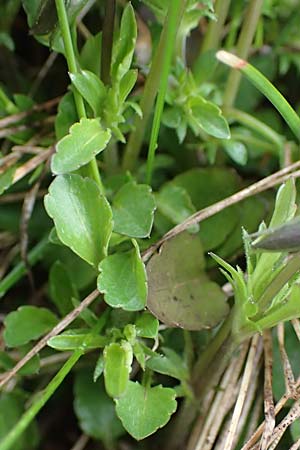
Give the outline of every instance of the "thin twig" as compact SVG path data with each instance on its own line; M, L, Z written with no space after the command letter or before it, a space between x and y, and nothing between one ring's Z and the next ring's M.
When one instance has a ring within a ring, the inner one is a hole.
M22 191L24 192L20 192L8 194L0 196L0 204L4 204L11 203L19 202L23 201L27 193L27 191ZM37 195L37 198L42 198L47 194L48 190L44 189L43 189L39 191Z
M291 365L287 354L285 349L284 342L284 323L279 323L277 327L277 331L278 341L281 359L282 362L284 375L286 392L290 398L297 398L295 387L295 380Z
M0 120L0 129L5 128L9 125L16 123L25 118L36 112L44 110L48 110L57 105L62 97L57 97L53 99L52 99L40 104L36 105L35 105L29 110L8 116Z
M248 343L245 343L241 352L236 353L232 359L230 364L223 376L222 380L219 384L220 388L216 394L209 412L205 418L205 423L203 427L203 414L200 415L190 437L187 447L188 450L205 450L209 450L212 446L223 420L232 404L230 406L230 400L232 400L232 391L235 387L247 353L248 347Z
M275 429L272 438L272 443L270 447L269 446L269 450L274 450L277 446L283 435L288 427L296 420L300 417L300 400L297 400L286 416Z
M243 407L250 383L253 370L255 357L257 350L258 344L260 339L260 335L256 334L252 339L251 345L246 364L245 370L243 376L240 390L236 404L234 410L231 423L224 448L224 450L231 450L236 431Z
M46 335L14 366L14 368L4 374L1 374L0 388L4 386L8 381L12 379L23 366L34 356L42 349L46 346L49 339L57 335L61 332L80 315L82 311L86 308L99 296L99 290L95 290L87 296L80 304L80 305L73 310L66 316Z
M262 434L265 426L265 421L263 421L258 427L256 430L246 443L242 448L241 450L250 450L255 444ZM282 409L290 398L288 394L286 392L280 399L277 403L275 407L275 415L277 415ZM298 378L295 385L295 389L299 388L300 386L300 377L298 377Z
M14 175L13 179L13 183L15 183L32 171L42 163L48 159L50 155L54 152L54 147L50 147L50 148L32 158L24 164L17 169Z
M71 450L83 450L86 446L90 438L90 437L84 434L82 434L74 445L75 446L72 446Z
M241 201L249 197L264 191L281 183L284 182L291 177L300 177L300 171L291 172L300 167L300 161L297 162L253 184L230 196L193 214L184 221L171 229L158 241L144 252L143 253L143 260L147 261L150 256L166 241L187 229L191 226L204 220L212 216L228 207Z
M275 427L275 415L273 395L272 386L272 377L273 359L272 338L272 334L270 329L263 331L264 355L265 362L264 375L264 402L265 422L265 426L260 445L260 450L266 450Z

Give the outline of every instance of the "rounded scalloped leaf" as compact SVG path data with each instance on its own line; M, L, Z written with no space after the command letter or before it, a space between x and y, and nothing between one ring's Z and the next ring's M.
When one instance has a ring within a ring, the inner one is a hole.
M51 169L54 174L62 174L74 171L91 161L97 154L104 150L110 140L111 134L110 130L104 130L98 119L92 119L82 118L80 121L71 126L68 134L60 140L56 146L56 153L53 155L51 163Z
M99 263L107 254L107 249L112 230L112 212L109 204L106 199L101 193L98 186L93 180L73 174L59 176L53 181L49 188L49 192L45 198L45 207L48 214L54 221L58 237L62 242L73 250L78 255L87 262L97 268Z
M203 250L198 236L184 232L164 243L159 252L152 257L147 265L148 291L147 307L157 318L170 327L179 327L190 330L199 330L212 327L218 324L228 313L228 306L225 301L225 296L221 288L215 283L210 281L204 271Z
M175 391L170 388L165 388L160 385L153 387L145 387L138 383L130 381L124 394L119 399L115 400L116 406L116 412L124 427L135 439L139 440L143 439L152 434L165 425L169 420L171 415L176 411L177 403L175 399L176 395Z

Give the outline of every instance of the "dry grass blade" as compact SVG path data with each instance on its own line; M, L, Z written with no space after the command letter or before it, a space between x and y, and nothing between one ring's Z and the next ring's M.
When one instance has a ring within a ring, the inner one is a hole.
M299 319L293 319L291 322L293 326L295 332L299 341L300 341L300 324Z
M260 339L260 335L255 335L252 339L252 341L245 368L243 376L239 394L235 406L233 413L232 419L225 444L224 450L231 450L232 448L234 439L238 424L242 411L245 400L248 390L254 366L254 363L259 341Z
M253 434L242 448L241 450L250 450L253 448L257 448L255 444L262 434L265 426L265 421L263 421L258 427ZM280 399L277 403L275 407L275 415L277 415L282 409L290 398L287 394L286 392ZM295 384L295 389L298 389L300 386L300 378L299 376Z
M280 323L277 327L277 332L280 354L283 366L283 369L285 381L286 392L288 396L297 399L297 395L295 387L295 380L289 359L285 349L284 342L284 323Z
M260 341L254 363L254 369L251 381L240 419L238 425L237 431L236 431L233 444L233 448L235 448L248 420L250 411L254 401L259 383L259 374L261 369L262 363L262 346ZM213 450L223 450L224 448L230 426L231 422L230 416L225 423L216 443Z
M219 384L219 388L213 400L212 405L205 419L206 419L203 427L203 412L199 417L188 443L187 450L210 450L213 446L215 439L225 417L234 404L236 398L237 392L234 393L242 367L246 358L248 347L248 343L245 343L241 351L236 353L232 359Z
M269 448L269 450L274 450L277 446L283 435L288 427L296 420L300 417L300 400L297 400L286 416L275 429L272 438L272 442Z
M55 98L47 101L41 104L35 105L32 109L15 114L6 117L0 120L0 129L6 128L8 126L12 124L16 123L25 118L36 112L44 110L46 111L50 109L58 104L61 98L62 97L57 97Z
M61 332L80 315L82 311L86 308L99 296L99 290L95 290L87 296L80 304L80 305L73 310L66 316L46 335L26 354L24 358L23 358L8 372L1 374L0 388L1 388L16 375L21 368L34 356L42 349L46 346L49 339L57 335Z
M84 434L82 434L74 445L75 446L72 446L71 450L83 450L86 446L87 445L89 440L90 440L90 437Z
M264 431L261 439L260 446L260 450L266 450L270 441L273 431L275 427L275 415L273 395L272 388L272 373L273 363L272 340L272 335L271 330L266 330L263 332L264 354L264 358L265 362L264 369L264 402L265 424Z
M261 412L263 408L263 391L261 390L256 397L254 406L252 410L248 419L248 424L246 436L245 440L248 440L252 435L257 427L258 424L261 416Z
M23 191L25 192L20 192L8 194L0 196L0 204L5 204L19 202L23 201L26 196L27 192L28 191ZM37 198L42 198L47 194L48 190L44 189L41 189L37 194Z
M20 153L25 154L40 154L40 153L45 151L45 147L42 147L34 145L27 144L25 145L16 145L11 148L12 152Z
M15 183L32 171L42 163L47 160L54 151L54 147L50 147L43 152L35 156L28 161L17 169L14 175L13 179L13 183Z
M34 280L30 265L28 259L27 254L29 238L28 235L28 226L34 207L39 189L42 181L48 169L48 164L46 164L41 173L38 180L34 185L28 192L25 197L23 204L21 217L20 228L20 243L21 257L24 263L27 270L27 273L31 286L33 293L35 289L34 284Z

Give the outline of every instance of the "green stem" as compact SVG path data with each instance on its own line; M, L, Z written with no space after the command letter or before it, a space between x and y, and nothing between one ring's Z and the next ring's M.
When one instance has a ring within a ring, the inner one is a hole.
M171 66L171 64L176 38L176 34L179 24L177 19L182 5L182 0L173 0L170 4L166 20L166 44L162 55L163 63L159 90L156 103L152 128L147 160L146 181L149 185L151 182L155 153L160 126L161 118L163 110L166 92L168 85L168 78Z
M82 355L84 350L78 348L66 362L55 376L48 385L38 398L32 405L23 415L17 423L7 435L2 439L0 446L0 450L8 450L14 447L16 441L25 430L38 413L61 384L67 375Z
M70 73L75 74L78 72L77 64L69 24L64 0L55 0L58 18L64 44L65 52L65 56L67 61L68 67ZM102 193L104 191L101 180L96 160L94 157L88 165L87 163L87 169L90 176L98 185ZM86 117L86 113L83 99L78 91L74 87L73 91L74 99L79 119Z
M256 30L257 25L259 20L263 3L263 0L251 0L248 7L243 24L242 28L237 45L236 49L236 53L242 58L246 58L248 57L251 46ZM235 100L238 90L240 82L241 76L239 72L232 70L228 78L225 90L223 103L225 107L230 107L234 104Z
M217 59L233 68L241 71L263 95L274 105L297 138L300 140L300 118L291 106L283 96L267 78L259 72L259 71L246 61L226 51L219 51L217 54Z
M217 17L217 21L210 21L207 32L206 32L201 49L201 54L209 50L218 48L222 37L223 26L227 17L231 1L232 0L217 0L215 7L215 13Z
M283 146L283 138L270 127L262 122L251 115L240 110L232 108L228 108L223 110L225 115L229 120L232 119L246 126L256 132L270 141L278 147L278 150L282 150Z
M106 0L105 6L105 10L102 35L101 65L101 78L104 84L109 85L111 81L110 76L111 64L112 50L113 44L114 24L116 4L116 0Z
M166 36L166 26L164 26L162 31L157 49L155 53L147 79L144 87L143 94L141 99L140 106L142 113L142 118L136 116L134 123L134 131L131 133L126 147L122 164L124 171L134 169L140 152L146 127L151 114L156 95L157 93L163 65L163 56L165 52L165 46L167 45ZM183 11L183 7L177 19L179 24Z
M300 253L298 253L290 259L284 267L275 278L269 285L261 296L258 300L257 303L259 310L259 314L250 320L256 321L260 319L262 315L268 308L271 304L274 298L291 278L295 273L299 271L300 267Z
M8 290L22 278L27 272L26 266L25 266L24 262L19 262L9 273L9 274L4 277L0 282L0 298L4 296ZM49 243L48 235L42 239L28 254L28 261L31 266L35 265L42 257L45 249Z
M229 315L223 323L214 337L207 347L203 352L195 365L193 371L193 379L192 381L193 385L198 385L200 378L214 359L218 353L221 347L230 335L232 327L232 322L234 314L234 307Z

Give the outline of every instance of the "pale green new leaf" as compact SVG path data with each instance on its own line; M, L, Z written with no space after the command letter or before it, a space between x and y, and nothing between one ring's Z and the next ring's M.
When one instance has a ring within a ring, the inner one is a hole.
M130 2L125 8L122 17L120 27L119 36L113 48L112 61L112 66L111 73L113 81L117 82L121 80L123 76L127 73L130 68L134 52L135 45L137 34L137 28L134 10Z
M99 265L100 274L97 283L99 291L104 294L105 301L111 306L115 308L121 308L128 311L136 311L144 309L146 304L147 294L146 274L144 265L142 261L137 243L133 241L134 247L131 251L124 253L117 253L107 256Z
M91 107L96 117L100 117L104 106L103 104L106 94L106 89L103 83L99 77L92 72L87 70L83 70L75 74L70 74L70 77L74 86Z
M128 342L124 341L121 343L112 343L105 347L103 354L104 356L104 378L106 391L110 397L118 397L122 395L128 386L129 378L133 357L132 347Z

